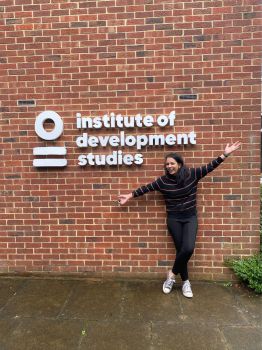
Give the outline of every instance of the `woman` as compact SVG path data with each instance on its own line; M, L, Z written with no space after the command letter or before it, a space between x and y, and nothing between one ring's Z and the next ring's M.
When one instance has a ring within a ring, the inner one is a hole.
M218 166L233 152L241 146L241 142L236 142L231 145L227 144L223 154L208 164L197 168L189 168L185 166L183 158L176 153L170 153L165 158L165 175L161 176L157 180L126 195L119 195L118 200L121 205L125 204L131 198L143 195L150 191L158 191L162 193L165 200L167 215L167 227L174 241L176 252L176 258L172 270L168 271L166 280L163 285L163 292L166 294L170 293L175 282L175 276L180 274L182 281L182 292L185 297L189 298L193 297L191 286L188 276L187 264L194 251L197 232L197 218L196 201L197 187L199 180L215 169Z

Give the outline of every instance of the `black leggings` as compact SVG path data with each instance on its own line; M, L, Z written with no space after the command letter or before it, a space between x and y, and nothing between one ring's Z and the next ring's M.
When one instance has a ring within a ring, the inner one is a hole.
M167 223L168 229L174 241L176 250L176 258L172 270L173 273L176 274L180 273L182 281L186 281L188 279L188 275L187 264L194 251L195 244L197 232L197 227L198 225L197 220L197 216L192 216L186 219L178 219L171 217L167 217Z

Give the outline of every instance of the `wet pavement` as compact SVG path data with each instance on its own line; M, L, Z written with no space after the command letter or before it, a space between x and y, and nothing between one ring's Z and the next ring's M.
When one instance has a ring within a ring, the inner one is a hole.
M262 297L237 285L229 286L213 282L191 282L195 298L189 299L182 296L180 282L175 286L170 295L162 294L162 281L156 280L70 278L18 277L0 276L0 350L120 350L176 350L262 350Z

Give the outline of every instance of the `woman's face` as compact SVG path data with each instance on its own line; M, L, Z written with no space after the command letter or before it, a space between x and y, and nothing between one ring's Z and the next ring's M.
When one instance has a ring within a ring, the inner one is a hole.
M181 166L181 164L177 163L177 162L174 158L170 157L169 156L166 160L165 165L168 172L169 173L173 175L175 175L177 173Z

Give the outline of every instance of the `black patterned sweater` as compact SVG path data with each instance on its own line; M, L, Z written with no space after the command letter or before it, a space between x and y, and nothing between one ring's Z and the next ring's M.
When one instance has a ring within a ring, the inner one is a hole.
M133 197L138 197L152 191L159 191L163 196L165 201L166 207L167 215L180 219L189 217L197 214L196 205L197 186L200 179L201 179L209 173L211 172L222 163L224 159L218 157L207 164L203 166L195 168L189 168L190 174L183 187L179 186L176 180L176 176L171 174L167 174L162 176L158 178L153 182L139 188L132 192Z

